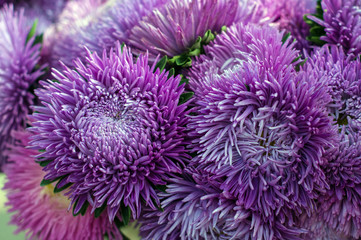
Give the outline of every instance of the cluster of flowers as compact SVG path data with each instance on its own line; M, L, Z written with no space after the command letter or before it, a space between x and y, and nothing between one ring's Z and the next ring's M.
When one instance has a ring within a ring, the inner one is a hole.
M127 239L120 228L136 221L142 239L200 239L281 240L313 239L318 240L361 239L361 0L55 0L2 0L0 4L0 159L2 171L7 175L6 189L9 209L13 214L11 221L31 239L61 240L66 239Z

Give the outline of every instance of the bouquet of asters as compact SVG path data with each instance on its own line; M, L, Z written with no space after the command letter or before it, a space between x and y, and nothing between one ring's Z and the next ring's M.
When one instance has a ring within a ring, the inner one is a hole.
M60 240L130 239L123 230L128 224L136 228L141 239L168 240L208 240L212 239L257 240L355 240L361 238L361 0L65 0L2 0L0 4L0 167L6 175L7 206L12 215L10 223L17 226L17 232L25 231L27 239Z

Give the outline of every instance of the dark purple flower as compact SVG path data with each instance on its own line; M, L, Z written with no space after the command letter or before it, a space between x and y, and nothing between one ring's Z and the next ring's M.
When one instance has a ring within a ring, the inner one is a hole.
M7 190L7 195L8 201L6 205L10 207L9 212L13 213L10 223L18 226L16 233L25 231L27 239L42 239L61 240L66 239L89 240L96 240L103 239L106 234L111 239L122 239L119 229L113 224L109 222L107 214L103 213L97 219L92 215L89 210L82 216L74 217L71 212L67 210L70 203L69 199L61 193L55 193L52 183L42 187L40 185L45 174L40 166L35 161L34 157L38 152L27 148L29 139L31 134L24 132L15 132L16 143L10 147L9 159L10 163L4 167L7 178L4 189Z
M361 136L359 131L359 127L354 128L352 121L352 119L348 126L343 126L341 130L339 144L337 148L330 149L324 156L326 164L323 167L330 189L318 199L319 203L318 216L326 223L329 228L338 233L357 239L361 236L361 150Z
M326 35L321 37L320 39L325 41L330 44L333 44L338 46L342 46L347 53L352 53L356 55L361 53L361 0L322 0L321 4L323 11L323 20L313 16L309 16L309 20L310 19L325 28Z
M11 143L13 140L10 134L12 130L20 130L26 126L27 115L30 111L30 106L33 102L34 97L31 91L32 86L41 75L43 67L36 68L39 58L39 54L40 44L33 45L34 41L34 36L27 40L30 29L28 25L27 20L24 16L24 9L15 12L12 5L5 5L0 12L0 102L0 165L5 162L6 156L3 151L7 143Z
M78 57L85 61L85 56L84 45L91 51L101 54L104 48L108 50L115 46L116 41L128 43L129 33L130 29L138 23L142 17L147 15L155 8L161 5L168 0L135 0L115 1L93 0L84 0L78 3L69 2L65 13L61 17L58 24L45 33L44 42L46 48L42 51L42 55L49 60L51 66L60 67L59 59L69 66L73 66L73 60ZM79 7L83 8L81 14L75 11L69 11L69 8Z
M183 85L179 86L180 78L171 77L167 80L168 72L156 70L148 65L148 56L139 56L135 64L130 50L125 46L122 51L118 42L115 52L111 51L108 58L106 51L101 58L96 53L88 54L85 67L79 59L75 62L76 71L64 66L63 74L55 69L53 75L58 82L51 81L43 83L44 89L35 91L44 105L35 108L33 116L36 121L32 130L35 134L32 144L33 148L46 151L38 155L38 161L49 164L43 169L47 172L45 179L54 180L61 178L58 183L59 188L71 183L71 196L75 212L78 212L83 204L88 201L94 210L106 204L111 221L122 205L132 211L134 219L139 217L142 199L151 208L156 208L152 201L160 202L153 188L154 185L165 185L168 173L180 172L188 156L185 151L186 137L185 125L188 120L186 116L187 104L178 105L180 96L184 89Z
M154 11L148 16L142 19L137 26L131 30L129 42L141 52L149 51L149 53L155 56L159 54L171 57L181 54L193 45L198 37L202 37L209 29L213 32L220 32L223 26L229 26L239 19L248 19L251 14L246 11L251 9L239 5L246 1L230 0L173 0Z
M204 78L207 83L195 90L195 104L199 108L198 115L191 118L190 128L192 129L191 135L195 137L192 148L199 155L193 160L194 164L209 163L208 170L226 178L221 188L238 199L238 204L254 211L260 211L266 218L275 215L281 219L285 219L289 211L299 214L305 211L310 214L314 209L314 201L327 185L324 174L320 167L325 148L332 145L336 131L324 105L319 105L319 97L314 90L314 83L308 80L308 76L294 71L292 65L280 66L275 66L283 70L275 75L273 67L263 68L269 64L262 64L263 61L274 60L278 55L273 45L269 45L268 52L277 54L272 58L260 58L255 61L250 58L245 62L239 64L221 74L206 75Z
M307 75L311 76L319 82L319 88L328 93L332 97L326 101L330 113L339 125L347 125L350 118L353 119L354 123L360 126L361 130L361 63L359 58L355 59L352 54L350 55L346 55L341 47L331 46L332 47L324 46L308 58L307 62L303 68Z

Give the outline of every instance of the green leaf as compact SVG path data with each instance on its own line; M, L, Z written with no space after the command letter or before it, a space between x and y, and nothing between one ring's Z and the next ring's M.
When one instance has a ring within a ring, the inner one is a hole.
M40 44L42 44L43 40L43 34L39 34L41 35L36 35L34 41L33 45Z
M314 14L308 14L304 15L303 19L310 27L310 32L308 37L306 37L307 40L311 42L315 45L320 46L324 45L326 42L320 39L321 37L326 35L325 28L322 26L321 26L316 22L308 18L309 16L313 16L321 20L323 20L323 11L321 3L321 0L317 0L316 13Z
M28 34L26 39L26 43L35 35L38 22L38 19L35 19L33 24Z
M40 186L44 187L45 186L50 184L58 180L59 178L52 180L48 180L44 179L41 181Z
M59 183L67 176L63 177L59 180L54 189L54 193L58 193L66 189L72 185L74 183L68 183L63 186L64 187L59 188Z
M125 226L123 222L118 219L120 218L116 217L114 218L114 222L118 229L119 228L120 228Z
M38 161L39 165L42 167L44 167L51 163L53 160L49 160L47 161Z
M184 104L186 102L190 99L191 99L194 94L194 92L187 92L183 93L180 97L178 106L179 105Z
M173 76L175 75L175 69L173 68L171 68L168 73L168 75L167 79L168 79Z
M188 84L189 82L190 81L181 74L181 80L179 85L182 85L183 83Z
M101 207L95 209L94 214L95 218L98 218L105 209L107 205L105 201Z
M155 65L154 72L159 68L161 73L165 68L166 65L168 61L168 57L167 56L163 56L165 57L162 57L160 61Z
M166 192L167 186L165 185L156 185L155 184L154 189L156 189L164 193Z
M292 34L288 32L288 33L285 34L282 39L282 43L284 44L290 36Z
M127 206L125 207L122 203L121 208L121 212L122 220L125 226L128 225L129 222L131 217L131 210L129 206Z

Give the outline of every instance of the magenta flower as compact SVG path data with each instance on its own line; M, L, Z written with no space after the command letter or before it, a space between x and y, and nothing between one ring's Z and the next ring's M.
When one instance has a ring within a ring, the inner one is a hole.
M306 23L303 18L305 14L313 14L316 9L316 0L278 0L280 1L265 0L263 7L267 9L267 14L273 21L272 25L291 34L292 37L297 40L295 47L300 50L304 49L309 50L310 48L310 44L306 38L309 34L310 27Z
M361 54L361 36L360 38L361 30L361 0L322 0L321 4L323 11L323 20L313 16L307 17L323 27L326 34L325 36L322 36L319 38L327 43L332 44L339 46L342 46L346 53L352 53L356 55Z
M129 33L130 29L138 23L142 17L147 15L155 8L162 5L167 0L136 0L116 1L94 0L83 0L78 3L74 2L69 2L57 25L45 33L44 41L45 47L41 54L49 61L51 66L57 68L61 67L59 60L69 66L74 67L73 60L79 57L84 61L86 56L84 46L93 52L102 53L103 49L109 50L115 46L116 41L124 42L128 44ZM74 10L78 8L83 8L80 12Z
M42 84L45 89L35 91L44 106L37 106L33 115L35 120L33 129L34 135L32 145L34 149L46 151L38 155L38 161L48 165L43 169L47 172L45 180L54 180L61 178L58 182L58 188L72 184L70 196L76 213L85 202L89 202L94 210L106 204L110 220L112 220L120 208L131 210L133 218L139 217L142 199L150 208L157 209L154 203L160 203L153 186L166 184L167 174L180 172L185 162L189 158L185 150L186 140L185 126L188 121L186 114L187 104L180 104L179 99L184 89L184 85L179 85L180 77L168 77L168 72L156 70L148 65L148 56L139 56L135 62L129 49L125 46L122 51L119 42L117 48L109 53L109 58L105 50L102 57L88 52L86 67L78 58L75 71L65 67L62 73L56 70L53 75L59 82L50 81Z
M27 39L30 29L28 25L27 20L24 16L24 11L23 9L15 13L12 5L5 5L0 12L0 103L0 166L6 160L6 156L3 152L7 143L11 143L13 140L10 134L12 130L22 130L26 125L27 119L27 115L30 111L30 105L33 104L34 97L31 92L35 82L42 74L43 67L36 67L39 60L39 54L40 44L34 44L34 36Z
M223 26L230 26L237 18L242 19L243 16L239 16L239 11L244 9L239 7L239 0L173 0L154 11L146 17L142 19L137 26L132 29L129 38L129 44L135 47L141 52L149 51L150 54L156 56L159 54L171 57L181 54L195 43L198 37L202 37L209 29L213 32L220 32Z
M7 181L4 188L7 192L9 212L13 213L10 223L17 226L16 234L24 230L28 239L61 240L65 239L94 240L103 239L106 234L111 239L123 239L116 225L109 222L107 214L103 213L97 218L90 214L90 210L86 211L83 216L78 216L74 217L71 212L67 210L70 203L69 199L61 193L55 193L52 183L41 188L40 184L45 174L40 167L35 161L34 157L38 152L27 148L28 142L31 135L25 132L16 132L16 144L11 146L9 157L9 164L5 166L5 172L7 176Z

